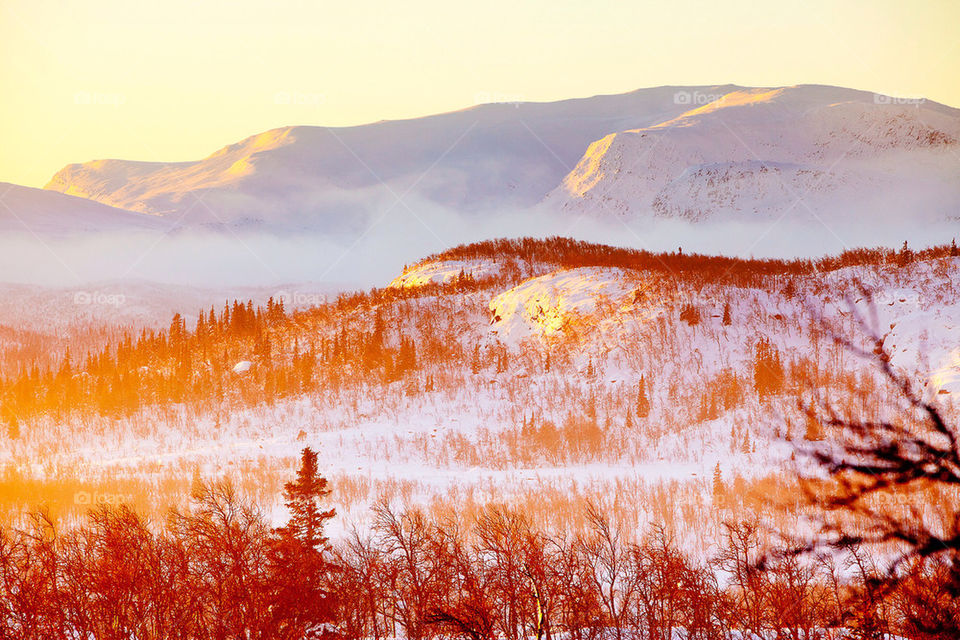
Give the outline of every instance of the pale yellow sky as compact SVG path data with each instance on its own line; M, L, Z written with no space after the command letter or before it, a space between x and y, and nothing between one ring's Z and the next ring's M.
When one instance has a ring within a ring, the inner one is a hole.
M886 0L722 1L677 0L660 2L486 0L473 5L447 0L312 2L305 0L167 0L161 3L120 0L0 0L0 180L41 187L64 164L102 158L174 161L201 158L224 145L260 131L289 124L346 125L422 115L470 106L482 97L540 101L618 92L665 84L790 85L800 83L834 84L904 96L921 96L960 107L960 3L953 0Z

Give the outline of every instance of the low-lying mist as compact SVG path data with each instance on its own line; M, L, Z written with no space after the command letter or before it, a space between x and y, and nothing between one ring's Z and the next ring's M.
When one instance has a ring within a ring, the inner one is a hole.
M778 219L744 222L695 222L653 218L629 222L614 218L578 217L540 209L461 214L431 204L411 203L406 207L370 215L360 235L330 234L315 230L269 230L245 228L181 229L165 234L150 231L92 232L61 234L7 233L0 241L0 281L55 287L71 287L97 282L132 279L200 287L263 286L286 283L311 282L348 289L384 286L408 264L454 245L498 237L545 236L562 235L590 241L655 251L678 251L756 257L816 257L858 247L886 246L899 247L905 240L914 248L949 242L960 230L959 223L909 224L888 215L866 224L860 220L837 223L838 216L818 216L799 210Z

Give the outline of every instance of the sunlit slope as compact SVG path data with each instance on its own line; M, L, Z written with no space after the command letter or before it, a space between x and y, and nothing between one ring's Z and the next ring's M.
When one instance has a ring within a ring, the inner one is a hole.
M866 92L814 85L768 89L740 89L713 96L713 100L653 126L617 132L593 142L578 163L546 200L553 206L573 212L632 219L651 216L692 220L772 220L787 214L796 217L854 220L939 220L958 216L960 195L960 111L927 101L905 101Z
M675 101L676 87L659 87L625 94L547 103L486 104L459 111L410 120L388 121L347 128L296 126L267 131L223 148L201 161L169 164L106 160L69 165L52 177L47 188L134 210L159 214L188 223L262 223L293 227L306 225L331 230L350 230L363 223L371 211L394 205L400 195L410 202L470 210L532 206L560 182L592 140L621 129L650 126L682 114L688 107ZM698 92L730 91L731 87L695 87Z

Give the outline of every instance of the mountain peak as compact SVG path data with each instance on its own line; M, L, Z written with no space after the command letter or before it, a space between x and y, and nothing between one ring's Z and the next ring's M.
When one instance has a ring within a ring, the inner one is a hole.
M175 217L184 224L257 224L280 229L306 229L356 235L402 194L404 203L459 214L529 210L537 205L577 214L643 216L723 217L728 210L736 218L760 208L775 216L789 209L798 189L825 210L851 206L866 216L868 208L897 202L913 210L926 209L935 217L958 209L957 156L940 156L960 138L960 111L934 103L902 100L858 90L822 85L755 87L718 85L653 87L622 94L539 103L486 104L433 116L347 127L286 126L253 135L194 162L152 163L105 160L65 166L46 188L85 197L118 208Z

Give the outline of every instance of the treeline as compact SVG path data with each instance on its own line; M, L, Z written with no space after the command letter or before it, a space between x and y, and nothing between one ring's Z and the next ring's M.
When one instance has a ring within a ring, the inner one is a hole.
M370 530L331 545L324 535L324 525L334 514L319 507L329 490L316 468L316 455L307 448L296 479L286 485L284 494L291 516L286 526L273 529L264 514L224 483L197 486L190 509L171 513L163 527L153 527L127 507L99 507L80 526L64 532L42 514L35 514L28 527L0 530L0 637L33 640L76 638L120 639L339 638L346 640L462 638L466 640L572 640L781 638L794 640L837 637L837 628L856 638L954 639L960 631L960 605L948 587L948 567L930 560L903 567L894 582L874 567L866 550L850 547L841 559L769 555L757 524L728 524L723 545L709 561L695 561L679 551L666 528L654 525L639 542L616 528L597 507L587 506L585 533L564 535L543 530L516 511L491 505L469 524L451 517L431 519L418 510L400 512L378 503Z
M568 268L585 267L616 267L670 273L680 278L693 277L702 282L731 282L743 285L755 281L759 277L778 275L803 276L847 267L892 264L903 266L916 260L926 260L960 255L955 242L919 250L911 250L906 243L898 250L883 247L848 249L836 256L827 256L816 259L749 259L682 252L682 248L675 252L654 252L586 242L564 237L497 239L461 245L430 256L423 261L480 259L503 260L509 258L526 262L549 263Z
M450 324L453 306L425 299L420 292L387 289L340 295L336 300L305 310L288 312L281 301L268 300L265 306L237 300L198 313L196 322L189 325L181 314L175 314L167 329L124 332L96 347L78 355L76 346L62 354L52 351L37 354L28 362L0 373L0 429L13 439L36 418L96 415L125 416L147 407L183 405L197 412L272 402L288 397L366 384L375 385L404 381L410 393L434 390L444 371L505 370L507 349L497 345L462 347L462 327ZM472 278L464 277L447 291L465 291L480 286Z
M239 301L199 313L195 325L189 328L181 314L176 314L167 330L144 329L137 334L125 333L115 341L76 359L70 351L59 358L54 353L36 359L13 375L0 379L0 422L10 437L17 438L22 422L43 414L59 418L70 414L128 415L144 407L185 403L197 409L218 408L225 400L245 403L270 402L292 395L334 387L360 377L372 381L395 381L417 367L418 351L413 339L387 327L381 313L373 313L368 324L363 317L350 317L349 311L334 320L325 309L308 320L303 313L291 318L281 303L271 300L263 307Z
M237 300L199 313L192 327L177 313L166 330L144 330L102 337L98 346L81 353L31 350L32 357L15 368L9 361L0 380L0 428L15 439L23 425L42 415L63 418L68 414L129 415L144 407L184 404L198 411L217 409L232 402L252 404L359 383L381 384L405 380L411 392L433 389L444 370L476 371L487 366L499 373L506 369L506 351L493 345L466 351L460 343L462 331L452 324L453 310L431 301L442 294L469 293L497 286L512 286L529 275L530 264L555 264L565 266L613 266L660 271L667 269L696 285L712 278L766 278L811 273L850 265L894 262L903 265L915 260L957 254L955 244L920 251L879 249L847 251L840 256L816 261L753 260L674 253L660 254L587 243L566 238L495 240L457 247L432 258L447 259L492 258L506 265L498 274L477 279L466 273L448 283L411 288L389 288L339 295L337 300L289 314L281 301L269 300L264 307ZM700 324L700 311L688 304L680 315L689 324ZM252 362L247 370L234 372L237 363ZM723 323L733 322L726 307Z
M196 324L189 328L181 314L175 314L167 331L144 329L137 334L125 333L117 340L77 358L69 351L58 359L52 356L37 360L0 383L0 416L7 424L8 431L16 431L19 420L41 414L60 416L73 411L115 415L133 412L142 406L204 400L222 400L229 389L229 375L238 361L255 359L264 365L256 374L266 376L261 382L273 395L281 396L309 382L316 361L309 344L301 350L297 344L292 354L279 354L276 367L272 366L274 346L288 320L282 304L271 299L265 307L254 307L251 301L227 303L219 313L212 309L198 313Z

